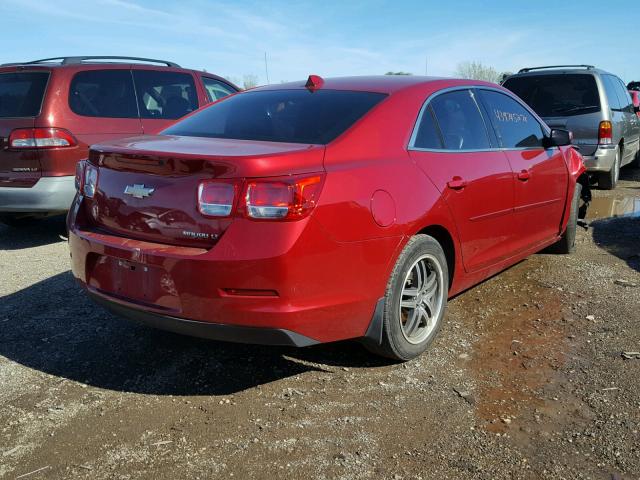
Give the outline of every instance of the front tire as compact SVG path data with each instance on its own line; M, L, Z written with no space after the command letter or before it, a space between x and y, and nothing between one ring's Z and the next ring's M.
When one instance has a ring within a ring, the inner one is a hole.
M444 316L448 297L449 275L446 257L441 246L433 237L426 235L416 235L410 239L400 255L388 282L385 297L383 319L382 344L366 346L375 353L395 360L406 361L415 358L424 352L438 333Z
M551 247L553 253L564 254L569 254L575 252L576 248L576 235L579 207L582 189L582 184L577 183L575 188L570 211L570 215L568 221L567 226L560 240Z
M615 189L619 179L620 170L621 162L621 152L619 146L616 150L616 155L615 159L614 164L609 172L602 172L598 174L598 184L601 189L607 190L611 190Z

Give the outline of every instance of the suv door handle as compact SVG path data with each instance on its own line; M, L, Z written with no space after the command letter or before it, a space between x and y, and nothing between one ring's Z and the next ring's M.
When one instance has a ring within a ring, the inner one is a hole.
M530 179L531 175L529 171L527 170L522 170L517 176L518 180L523 181L527 181Z
M448 187L454 190L459 190L463 189L467 186L467 182L460 177L458 176L454 176L447 184Z

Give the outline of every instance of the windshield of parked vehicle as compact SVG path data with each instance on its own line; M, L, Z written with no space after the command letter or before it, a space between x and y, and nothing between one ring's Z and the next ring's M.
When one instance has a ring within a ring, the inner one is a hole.
M226 98L179 122L162 132L167 135L191 136L246 140L312 144L327 144L344 132L384 98L386 94L356 91L324 90L311 91L306 90L278 90L250 91Z
M601 107L597 86L593 76L585 74L554 74L550 75L542 75L513 77L505 81L504 86L520 97L541 117L566 116L578 115L600 111Z
M0 118L23 117L34 117L39 115L45 90L49 75L49 72L22 72L18 73L0 73Z

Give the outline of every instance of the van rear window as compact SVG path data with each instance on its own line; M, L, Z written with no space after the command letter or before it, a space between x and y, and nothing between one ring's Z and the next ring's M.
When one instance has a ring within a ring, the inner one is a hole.
M593 75L583 74L552 74L550 75L537 75L517 77L511 77L503 85L524 100L540 117L569 116L598 112L601 108L598 89Z
M172 135L293 143L316 144L325 144L330 142L346 130L384 98L386 94L358 91L322 90L312 92L306 90L274 90L252 91L228 97L175 124L161 133Z
M49 76L49 72L12 72L12 73L0 73L0 118L23 117L36 117L40 112L45 91Z

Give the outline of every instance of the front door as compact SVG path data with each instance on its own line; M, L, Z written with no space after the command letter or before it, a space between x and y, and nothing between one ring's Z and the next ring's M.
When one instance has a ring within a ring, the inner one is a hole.
M516 249L520 251L556 237L559 233L563 214L565 209L566 193L568 186L568 170L562 153L559 148L544 148L545 132L542 125L524 106L509 95L493 90L479 90L488 114L513 171L515 189L514 218L518 231Z

